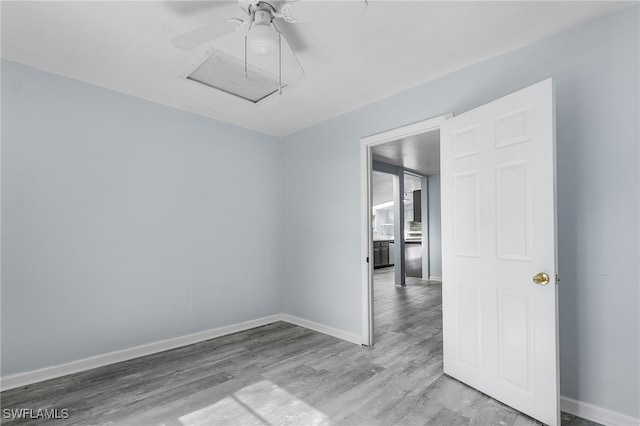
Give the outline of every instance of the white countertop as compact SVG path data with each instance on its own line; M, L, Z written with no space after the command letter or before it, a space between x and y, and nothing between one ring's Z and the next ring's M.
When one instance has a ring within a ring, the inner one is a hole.
M374 238L373 236L373 241L383 241L394 242L394 237L390 236L375 236ZM405 242L414 243L421 243L423 239L419 238L407 238L406 237Z

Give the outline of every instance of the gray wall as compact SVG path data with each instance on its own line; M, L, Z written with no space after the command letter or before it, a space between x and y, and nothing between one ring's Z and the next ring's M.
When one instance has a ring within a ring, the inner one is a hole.
M279 147L276 139L2 60L2 375L29 370L281 312L287 313L357 334L361 332L360 176L359 141L362 137L449 112L459 113L552 76L556 82L558 155L561 367L561 391L566 396L639 418L640 374L639 259L640 104L639 11L638 6L512 52L464 69L284 138Z
M638 418L640 337L639 296L639 147L640 85L639 6L624 11L568 31L516 51L480 63L286 137L283 141L283 222L288 224L283 237L283 312L355 333L361 333L361 289L360 180L359 140L363 137L449 112L457 114L547 78L554 77L557 98L558 186L560 300L561 394ZM329 218L329 227L317 227L320 218ZM305 241L298 237L304 231Z
M428 178L428 196L429 214L428 218L429 234L429 261L430 269L429 273L430 277L442 278L442 255L441 232L441 208L440 185L440 175L430 175Z
M279 278L280 153L278 139L2 60L2 375L50 366L155 341L280 313Z

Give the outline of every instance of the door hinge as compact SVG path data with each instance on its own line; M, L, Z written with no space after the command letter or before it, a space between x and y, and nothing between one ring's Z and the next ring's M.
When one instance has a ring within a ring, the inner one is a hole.
M366 262L369 263L369 257L366 257Z
M556 285L559 285L560 281L560 279L559 274L557 274L555 275Z

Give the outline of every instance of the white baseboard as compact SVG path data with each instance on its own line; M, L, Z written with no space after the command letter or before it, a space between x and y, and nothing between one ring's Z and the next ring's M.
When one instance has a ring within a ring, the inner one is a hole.
M0 378L0 387L2 391L19 387L103 366L185 346L218 337L261 326L282 320L282 314L276 314L270 316L222 327L134 347L91 357L67 363L22 373L13 374Z
M282 314L282 320L289 323L313 330L325 334L344 340L360 345L364 343L361 335L356 334L337 329L318 323L304 319L287 314Z
M177 348L280 321L286 322L325 334L360 345L364 343L362 336L287 314L276 314L270 316L178 337L83 359L60 365L48 367L42 369L0 377L0 389L3 391L47 380L149 355ZM609 426L640 426L640 419L629 416L590 404L565 397L560 397L561 411ZM439 277L429 277L433 280Z
M609 426L640 426L640 419L629 416L619 413L597 406L562 396L560 399L561 411L589 420Z
M431 276L430 275L429 280L436 281L442 281L442 277L436 276Z
M0 389L3 391L55 378L80 372L177 348L261 326L279 321L283 321L342 339L357 344L362 344L362 336L340 330L294 316L283 314L276 314L270 316L178 337L125 349L41 369L0 377Z

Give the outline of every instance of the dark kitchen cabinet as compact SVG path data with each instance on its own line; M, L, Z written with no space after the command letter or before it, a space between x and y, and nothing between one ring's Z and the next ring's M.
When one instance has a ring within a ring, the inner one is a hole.
M389 247L389 241L373 241L373 254L374 268L378 268L390 266L393 264L393 259L391 259Z
M387 266L390 264L389 257L389 243L384 241L381 245L380 251L381 255L381 262L382 266Z
M381 267L381 257L380 242L378 241L374 241L373 246L373 254L374 268L378 268Z
M414 217L413 221L416 222L422 222L421 217L421 190L415 190L417 191L413 191L413 207Z

